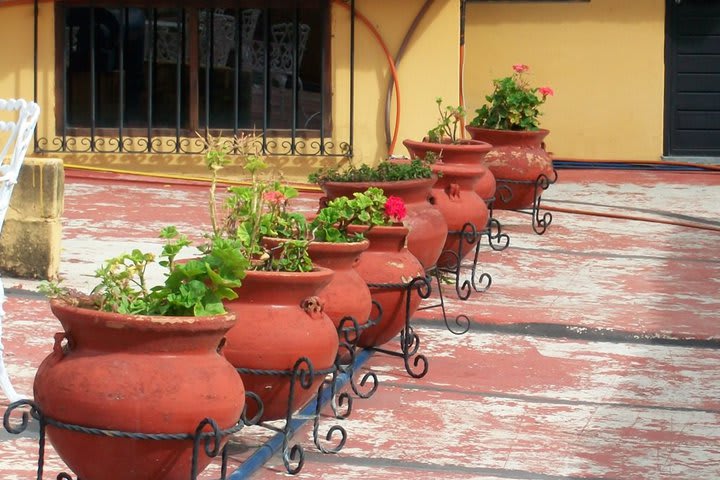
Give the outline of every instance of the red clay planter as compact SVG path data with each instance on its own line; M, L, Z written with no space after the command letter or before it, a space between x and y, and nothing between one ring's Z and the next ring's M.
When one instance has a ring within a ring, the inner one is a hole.
M476 165L485 165L485 157L492 147L489 143L475 140L462 140L460 144L421 142L414 141L409 139L402 141L412 157L425 158L428 152L432 152L437 156L441 163L449 164ZM495 194L496 189L496 185L494 176L490 174L483 174L478 176L478 180L474 187L479 196L489 202Z
M406 298L410 294L410 315L414 314L422 300L416 292L397 287L393 288L376 287L371 284L405 284L417 277L425 275L423 267L404 245L409 231L405 226L375 226L370 230L361 226L352 226L355 230L363 232L370 243L369 249L362 254L355 268L359 274L370 287L372 298L380 304L382 309L382 317L379 323L363 331L358 342L359 347L372 347L382 345L396 336L404 328L406 317Z
M237 368L252 370L292 371L299 358L309 359L315 371L328 369L334 366L338 348L338 337L333 323L323 311L322 303L318 295L333 277L333 271L319 267L311 272L282 272L248 271L242 285L237 291L239 298L225 302L226 308L237 316L238 322L227 334L227 342L224 352L227 359ZM291 376L248 372L240 372L246 389L260 396L264 406L263 421L286 418L291 384ZM295 381L294 400L291 408L293 412L302 407L315 393L326 375L320 374L314 377L312 386L306 390ZM248 417L254 417L257 412L254 404L248 401Z
M433 196L436 208L444 215L450 232L443 247L443 252L438 261L438 266L442 268L456 268L462 259L457 256L462 241L463 257L470 255L481 236L477 234L469 241L461 236L465 223L471 223L478 233L486 228L489 218L489 211L485 202L477 193L475 187L480 179L491 174L482 164L453 164L437 163L432 166L434 172L441 174L439 180L433 188Z
M494 147L486 154L484 162L494 175L498 184L498 188L494 207L500 209L520 209L532 206L536 189L535 183L540 175L546 175L549 179L553 178L553 167L551 158L542 146L543 139L549 134L548 130L541 129L532 131L496 130L468 126L467 129L473 139L490 143Z
M35 377L34 390L35 401L45 416L60 422L102 429L161 434L193 434L204 417L212 417L222 430L230 428L239 422L244 404L243 384L236 371L218 351L224 334L236 323L233 314L204 317L176 317L125 315L74 307L60 300L51 300L51 310L63 325L64 333L57 334L54 350L41 364ZM47 435L60 457L81 478L91 480L125 480L129 478L141 480L190 478L193 440L146 440L101 436L67 430L47 425ZM198 459L200 471L208 465L210 459L201 448Z
M384 182L326 182L320 185L329 200L342 196L351 197L354 192L363 192L370 187L382 188L386 196L396 196L402 198L405 203L407 214L402 223L410 229L407 239L407 247L426 269L436 264L447 234L447 225L441 213L430 204L431 190L437 178Z

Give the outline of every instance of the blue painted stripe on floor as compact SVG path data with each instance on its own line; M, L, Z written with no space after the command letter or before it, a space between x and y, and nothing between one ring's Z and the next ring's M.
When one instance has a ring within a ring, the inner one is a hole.
M229 480L241 480L247 478L258 470L282 447L283 441L283 433L277 433L264 444L259 447L246 461L227 478ZM372 351L368 350L361 350L355 357L352 371L357 372L369 359L372 355ZM296 415L301 416L310 416L314 415L316 406L315 397L307 403L308 404ZM293 432L297 432L308 419L296 418L291 421L291 428ZM331 399L332 389L326 387L320 400L322 407ZM350 377L346 374L342 374L337 377L338 390L348 383Z

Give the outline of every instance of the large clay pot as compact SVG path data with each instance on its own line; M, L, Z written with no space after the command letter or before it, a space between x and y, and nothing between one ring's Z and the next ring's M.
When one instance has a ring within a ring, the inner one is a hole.
M372 307L371 294L365 282L359 275L354 267L362 253L369 248L369 241L364 240L359 242L343 242L339 243L323 242L310 242L308 246L308 253L314 265L330 269L334 272L332 279L318 294L324 305L324 312L338 329L344 317L351 316L356 320L359 326L366 324L370 316ZM269 247L274 248L285 240L278 238L265 237L262 242Z
M201 421L207 417L214 419L222 430L234 426L240 419L244 403L243 385L235 370L218 351L224 335L236 321L233 314L204 317L174 317L127 315L74 307L60 300L51 300L51 309L64 328L64 334L57 334L54 350L41 364L35 377L34 398L45 416L61 422L97 428L131 432L169 434L193 434ZM193 444L192 440L144 440L92 435L48 426L47 435L60 457L83 480L125 480L129 478L141 480L183 480L190 478ZM198 466L203 470L210 460L201 448ZM66 346L60 343L67 338Z
M549 134L548 130L541 129L532 131L496 130L468 126L467 129L473 139L489 142L494 146L486 155L484 162L493 173L498 184L496 199L494 207L500 209L520 209L532 206L536 192L535 183L540 175L544 175L549 179L554 178L552 160L542 145L544 138ZM538 195L543 191L538 189Z
M425 276L423 266L404 245L409 231L405 226L374 226L369 230L363 226L352 226L354 230L363 232L370 243L369 249L363 253L355 267L367 284L408 284L413 278ZM406 302L408 291L402 288L383 288L370 286L371 298L378 302L382 309L382 317L378 323L363 331L357 344L363 347L372 347L382 345L396 336L404 326L406 318ZM416 291L410 290L410 315L414 314L422 300Z
M463 140L458 144L442 143L420 142L407 139L403 143L412 157L425 158L428 152L434 153L442 163L449 164L478 165L485 165L485 157L492 147L489 143L475 140ZM496 191L496 184L495 177L491 174L484 174L479 176L474 188L478 195L488 203L494 198Z
M319 267L310 272L286 272L248 271L241 287L236 290L239 296L236 300L225 301L226 308L237 316L239 322L227 333L227 343L224 350L226 358L238 369L292 371L297 361L303 357L309 359L315 371L328 369L334 366L338 348L338 338L334 325L324 312L318 294L332 279L333 271ZM263 421L285 418L287 414L291 380L291 376L240 372L246 389L260 396L264 406ZM299 409L315 394L325 375L315 375L311 388L305 389L296 381L292 411ZM254 416L257 411L253 402L248 402L248 416Z
M458 257L459 248L462 241L462 257L472 254L474 245L480 240L480 235L476 235L471 242L464 238L460 233L466 223L471 223L477 232L483 231L487 226L489 218L489 211L485 202L477 193L474 187L478 179L489 174L487 168L479 164L453 164L437 163L431 166L434 171L440 174L439 180L433 188L433 196L437 209L443 214L448 225L449 233L443 248L443 252L438 261L438 266L446 268L455 268L462 258Z
M437 178L385 182L326 182L320 185L330 200L342 196L352 197L352 193L365 191L370 187L382 188L386 196L396 196L402 198L406 206L407 214L402 223L410 230L407 239L407 247L426 269L436 264L447 234L447 226L443 216L430 204L431 190Z

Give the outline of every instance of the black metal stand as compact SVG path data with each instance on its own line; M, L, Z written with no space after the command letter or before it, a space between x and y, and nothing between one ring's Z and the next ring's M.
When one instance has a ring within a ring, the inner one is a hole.
M547 211L541 214L541 199L542 193L558 180L557 170L553 169L552 178L542 173L533 181L525 181L502 179L497 178L498 185L497 192L503 202L509 202L514 196L513 185L519 185L532 186L534 192L532 210L523 209L515 210L521 213L532 215L532 227L534 232L539 235L543 235L552 222L552 214Z
M223 438L238 432L245 426L252 423L252 419L245 418L245 412L235 425L227 429L220 429L216 422L210 418L206 418L201 421L193 433L166 434L162 433L148 433L108 430L61 422L57 420L44 415L38 405L29 400L20 400L9 405L3 416L3 426L8 433L18 435L24 432L28 428L30 417L39 422L39 429L37 471L37 480L42 480L44 467L46 436L46 429L48 425L57 428L90 435L129 439L159 441L172 441L185 440L193 442L193 449L190 480L195 480L198 475L198 459L201 442L206 456L214 458L222 454L221 480L226 479L227 469L227 453L226 446L221 447ZM22 407L30 407L22 412L20 423L15 425L11 425L11 418L14 412ZM57 480L73 480L72 476L67 473L63 472L57 475ZM211 431L205 431L206 427L210 427Z
M378 388L378 380L375 372L366 372L359 384L355 383L353 369L359 336L363 330L374 324L372 319L362 326L352 316L342 318L338 326L339 346L334 367L322 370L316 370L309 359L305 357L298 359L291 371L274 370L236 369L242 374L289 376L290 380L290 387L285 420L281 428L266 422L256 422L257 426L282 434L282 456L284 465L288 474L297 474L302 470L305 460L304 447L298 443L291 444L291 440L297 429L307 420L313 420L313 441L316 448L324 454L334 454L341 451L347 440L347 431L341 426L336 424L331 426L325 435L320 435L321 421L321 413L326 389L330 388L330 403L334 418L339 419L348 418L352 412L353 398L349 392L340 392L338 388L338 379L340 375L347 375L353 392L360 398L370 398ZM293 407L298 387L306 390L310 389L320 374L325 378L318 388L314 408L311 403L297 413ZM364 390L369 381L371 388Z
M469 331L471 323L468 316L464 314L457 315L451 322L448 318L442 288L442 283L450 283L455 285L455 292L459 300L467 300L473 292L482 293L488 290L492 284L492 278L490 274L479 271L479 254L483 236L487 236L489 246L496 251L501 251L509 246L510 239L508 235L502 232L502 227L499 221L493 217L492 198L488 202L490 216L486 229L478 230L475 225L469 222L464 224L462 229L458 231L451 231L447 234L461 237L456 251L450 250L443 251L440 257L443 266L434 266L426 271L435 278L438 292L438 303L422 306L417 310L426 310L440 307L447 330L456 335L461 335ZM463 260L472 247L474 249L474 253L469 271L470 277L464 279L460 277L463 272Z
M426 375L429 367L428 359L423 355L418 353L420 346L420 338L411 325L411 296L416 291L422 300L429 297L431 293L431 281L429 276L423 277L416 277L406 283L393 283L367 284L370 288L403 290L405 293L405 320L403 328L400 333L400 352L376 347L369 348L370 350L397 357L403 358L405 369L408 374L415 378L421 378Z

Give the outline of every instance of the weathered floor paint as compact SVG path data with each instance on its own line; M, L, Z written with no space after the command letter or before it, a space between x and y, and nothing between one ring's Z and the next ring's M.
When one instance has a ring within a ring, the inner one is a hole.
M667 225L558 213L543 237L531 232L528 215L500 211L495 213L512 239L506 251L481 250L482 269L494 277L489 291L458 302L451 285L444 286L448 315L467 314L474 322L469 333L458 337L445 330L437 308L422 312L416 328L422 340L421 350L430 360L429 374L419 381L407 376L399 359L376 353L367 365L380 376L380 389L371 400L356 400L352 417L339 422L348 431L348 443L338 455L323 455L314 450L307 429L299 434L308 458L300 478L344 479L351 478L381 479L399 476L421 479L720 479L720 233ZM92 273L102 259L138 246L158 251L157 231L169 223L195 238L208 227L206 189L68 178L61 272L71 286L86 288L93 285ZM560 180L543 198L551 205L720 226L720 175L647 172L560 171ZM52 347L53 333L61 329L44 300L33 292L37 282L4 278L8 296L5 329L6 361L19 391L30 393L35 369ZM2 432L0 436L0 479L33 479L36 443L32 433L18 438ZM231 460L235 466L271 435L263 429L249 427L233 441ZM286 476L280 459L275 456L254 478ZM46 465L46 478L53 478L64 466L50 450ZM303 195L298 208L313 211L318 196ZM220 472L215 464L201 478L217 478ZM324 429L334 424L323 419Z

